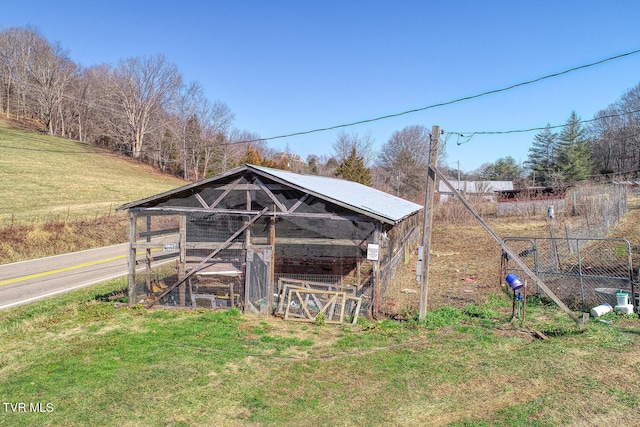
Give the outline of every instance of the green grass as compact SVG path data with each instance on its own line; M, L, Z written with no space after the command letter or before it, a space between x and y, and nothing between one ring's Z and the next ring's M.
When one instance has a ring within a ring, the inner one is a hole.
M46 136L0 126L0 187L3 192L3 201L0 205L0 227L15 224L31 223L108 215L120 204L150 196L186 184L182 179L159 173L149 166L113 154L84 143Z
M355 326L288 323L283 320L245 317L236 311L216 312L115 308L107 296L124 287L123 279L0 312L0 393L3 402L37 404L44 412L13 412L1 407L0 425L15 426L46 425L251 425L331 426L336 425L452 425L457 426L566 425L595 422L603 424L619 421L632 425L637 415L640 378L638 342L640 335L637 319L611 315L609 324L593 321L581 331L552 306L532 303L525 323L510 319L510 306L504 296L492 296L486 305L476 304L459 309L446 308L429 312L425 321L362 320ZM546 329L552 324L559 333L544 340L533 339L527 328Z

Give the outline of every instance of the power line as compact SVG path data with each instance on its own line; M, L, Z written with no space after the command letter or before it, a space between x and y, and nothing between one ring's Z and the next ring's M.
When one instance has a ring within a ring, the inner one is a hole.
M476 94L401 112L358 121L286 134L263 138L222 143L217 145L230 145L247 144L310 134L354 126L388 119L462 102L510 90L581 70L636 54L640 53L640 49L609 57L590 63L571 68L565 70L540 77L501 88L483 92ZM518 133L528 132L545 129L539 127L529 129L505 131L477 132L465 133L470 135L468 140L458 145L468 142L474 135L483 134L495 134ZM160 149L148 149L146 150L141 150L141 153L158 152ZM462 132L446 132L449 134L456 134L463 137L466 134ZM584 121L584 122L595 121L605 117ZM195 149L200 148L198 145L189 149ZM566 126L564 125L557 125L552 128ZM77 99L78 102L86 102L83 100Z
M493 90L440 103L432 104L427 106L373 118L342 124L321 128L258 139L259 140L242 141L237 143L246 143L279 139L338 129L388 119L436 108L478 98L489 95L503 92L563 75L576 71L588 68L625 57L640 53L640 49L618 55L551 74L541 77Z
M526 133L535 131L539 131L547 129L553 129L565 127L568 124L561 124L563 125L558 125L539 127L524 129L500 131L484 131L462 132L445 132L447 135L458 136L457 146L468 142L476 135L498 135L518 133ZM640 109L636 110L600 116L592 119L584 120L579 120L578 123L588 123L597 121L636 113L640 113ZM463 142L459 142L459 138L468 138Z

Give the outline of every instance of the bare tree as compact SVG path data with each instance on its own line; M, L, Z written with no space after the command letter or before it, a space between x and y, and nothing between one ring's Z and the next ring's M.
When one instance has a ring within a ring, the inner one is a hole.
M142 154L146 135L151 132L152 116L167 107L181 86L182 78L175 64L167 62L163 55L159 54L154 56L141 58L135 57L121 61L112 76L111 87L113 91L110 95L124 117L128 126L129 142L132 157L139 159Z
M71 118L69 129L69 136L80 141L95 141L99 136L101 132L100 128L101 118L110 113L103 108L100 95L101 81L106 81L109 70L107 66L101 66L80 70L77 77L68 88L65 101L70 112Z
M44 40L34 46L35 52L33 65L30 69L30 75L33 82L30 89L30 93L36 101L39 108L39 116L46 130L50 135L54 135L54 122L57 117L62 119L61 111L63 98L73 80L76 76L76 65L69 59L67 54L58 43L52 46ZM64 121L60 119L60 133L64 134Z
M28 113L28 98L31 88L31 70L36 59L36 52L43 50L35 47L48 45L47 41L33 29L28 29L15 27L0 32L0 61L2 61L3 103L5 114L8 118L12 114L17 118L21 116L26 117Z
M375 141L372 137L370 133L361 136L355 133L349 134L345 132L338 133L337 140L333 143L334 157L338 164L348 158L355 147L357 155L363 157L364 165L366 167L370 167L374 161L376 156L374 145Z
M621 174L625 176L632 176L640 167L640 84L626 92L619 100L604 110L599 111L595 116L596 120L592 122L589 129L591 134L593 144L591 157L595 171L605 175L614 174Z
M230 131L226 140L220 143L221 150L215 166L220 172L222 172L238 165L240 161L246 154L250 148L254 148L260 153L264 154L264 150L265 142L260 140L259 134L248 131L234 128Z
M375 169L377 176L374 181L383 185L385 189L398 196L413 200L417 200L424 194L428 164L430 133L426 127L417 125L406 127L400 131L396 131L382 147L378 160L379 167Z
M179 156L182 166L182 171L184 179L200 179L206 175L218 156L223 154L221 144L226 141L228 129L233 121L234 117L227 105L221 102L212 103L207 100L200 85L194 82L181 91L174 104L173 123L172 128L180 146Z

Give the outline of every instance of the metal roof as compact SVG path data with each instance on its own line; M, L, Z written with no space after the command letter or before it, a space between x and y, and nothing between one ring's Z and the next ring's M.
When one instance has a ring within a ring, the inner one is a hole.
M421 210L422 206L365 185L341 179L314 175L308 175L247 164L210 178L134 202L129 203L119 206L118 210L140 207L162 202L180 194L198 188L202 188L223 178L248 170L277 182L297 189L371 217L393 224Z
M390 222L395 223L421 210L422 206L365 185L351 181L323 176L299 174L287 171L251 165L247 165L250 169L254 169L287 183L325 199L347 205L357 211L386 219Z

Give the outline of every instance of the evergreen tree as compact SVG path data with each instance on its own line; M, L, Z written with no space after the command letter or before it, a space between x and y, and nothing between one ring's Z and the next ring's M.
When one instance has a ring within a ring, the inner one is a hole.
M342 160L335 172L335 175L344 179L360 183L369 186L371 185L371 171L364 166L364 160L362 156L357 156L356 149L357 148L353 147L349 156Z
M506 180L515 181L519 179L522 173L522 168L517 163L513 157L507 156L508 157L499 158L495 163L491 163L483 166L480 172L481 179L500 181Z
M558 166L559 171L562 172L564 180L568 183L572 183L585 180L592 174L591 149L591 145L585 129L582 125L579 116L573 111L559 135Z
M528 159L524 164L532 170L534 183L545 186L551 184L554 172L557 172L558 135L552 131L549 123L542 132L535 135L533 145L529 150Z

